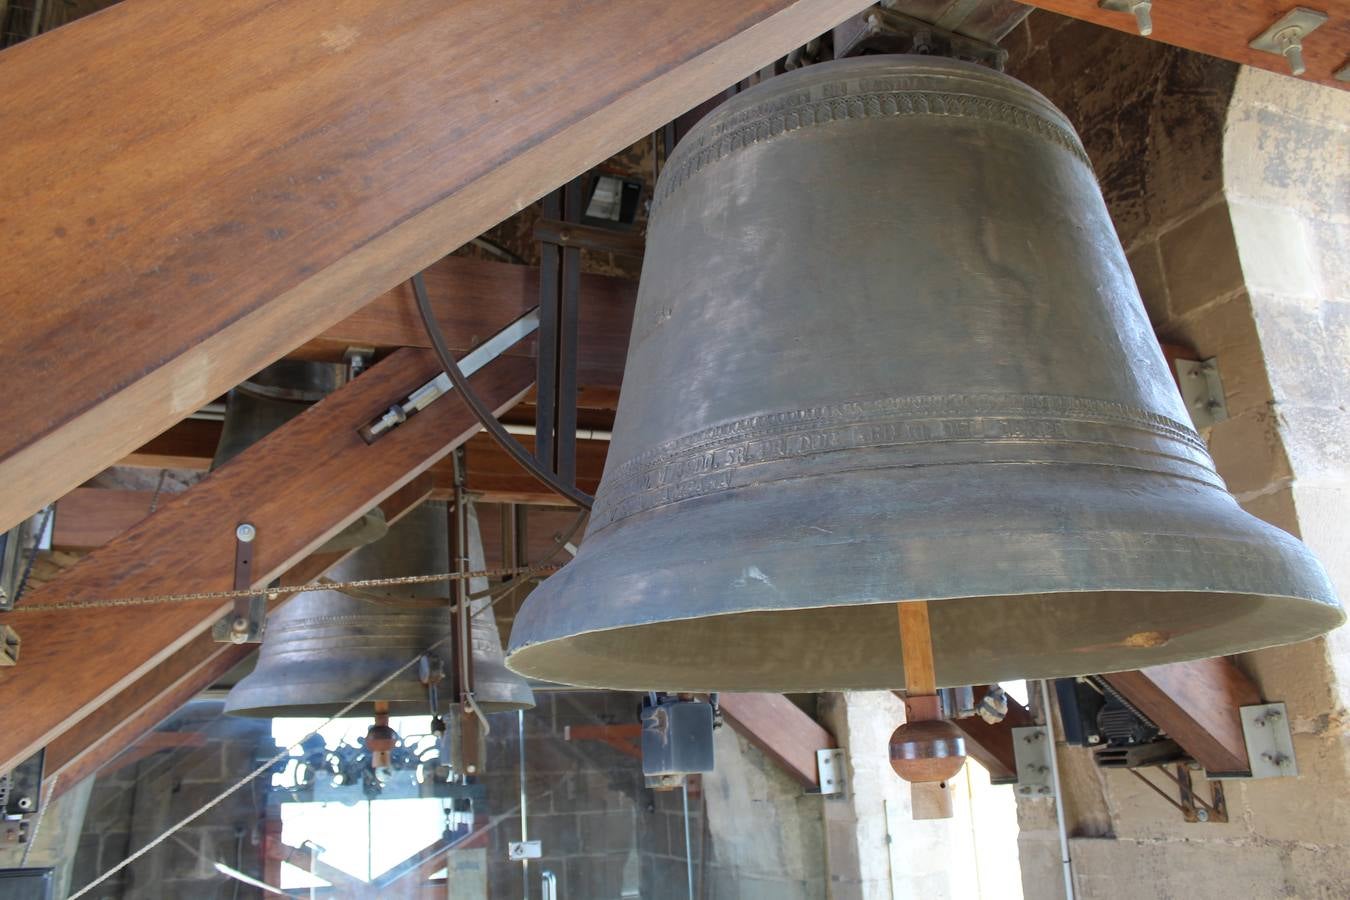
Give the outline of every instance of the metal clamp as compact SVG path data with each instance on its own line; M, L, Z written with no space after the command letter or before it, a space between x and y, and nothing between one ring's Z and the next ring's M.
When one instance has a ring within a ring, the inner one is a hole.
M1239 709L1252 778L1293 777L1299 775L1286 706L1282 703L1268 703L1243 707Z
M265 624L267 597L265 593L236 598L232 612L216 622L212 629L213 639L218 642L239 644L261 642ZM253 582L252 569L254 543L258 534L255 526L246 522L238 525L235 530L235 549L234 590L247 590Z
M21 640L17 632L13 628L0 623L0 667L12 666L18 664Z
M528 840L526 841L513 841L508 843L508 860L513 861L521 861L542 858L542 843L538 840Z
M1250 48L1286 57L1293 76L1302 76L1306 71L1302 50L1302 40L1328 20L1326 13L1302 7L1296 7L1278 20L1249 44Z

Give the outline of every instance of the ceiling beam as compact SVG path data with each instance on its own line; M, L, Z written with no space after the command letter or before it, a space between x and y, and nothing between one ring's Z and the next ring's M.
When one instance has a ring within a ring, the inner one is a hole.
M1289 65L1282 56L1252 49L1247 45L1296 5L1285 0L1245 0L1241 2L1216 3L1211 0L1169 0L1154 4L1152 11L1153 30L1149 39L1238 63L1290 75ZM1335 79L1334 73L1345 64L1346 48L1350 46L1350 0L1321 0L1310 6L1329 15L1328 21L1305 38L1303 46L1307 72L1303 79L1345 90L1350 84ZM1101 9L1097 0L1021 0L1029 5L1131 34L1137 34L1137 25L1131 13ZM1087 72L1079 72L1078 77L1089 77Z
M0 771L5 771L72 728L211 626L231 605L212 600L43 613L32 609L48 604L233 588L236 525L245 521L256 526L252 586L261 587L280 576L369 508L379 504L479 430L479 423L453 394L433 403L372 444L365 443L356 430L441 371L432 353L404 348L253 445L187 491L162 501L157 511L53 581L31 592L20 610L2 616L24 639L20 663L0 673L0 707L25 710L25 715L0 730ZM533 366L523 359L499 358L470 378L488 407L500 412L517 402L533 383Z
M0 445L0 529L13 526L277 358L357 312L363 305L554 188L865 6L864 0L629 0L621 3L545 4L520 0L288 0L248 0L205 6L162 0L121 4L5 51L0 61L7 90L0 167L19 176L0 179L0 309L0 384L41 384L41 389L6 391Z

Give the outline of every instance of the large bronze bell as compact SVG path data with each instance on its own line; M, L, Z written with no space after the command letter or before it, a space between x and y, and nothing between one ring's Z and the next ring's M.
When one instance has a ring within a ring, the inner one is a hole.
M228 693L225 711L238 715L269 717L331 716L404 664L435 646L448 674L453 661L450 605L424 607L413 605L447 596L447 582L359 588L354 596L333 590L298 595L268 617L257 667ZM326 574L334 582L449 572L447 504L427 501L390 527L387 537L360 548ZM486 713L531 708L535 702L526 680L506 670L495 618L485 599L476 601L471 631L474 696ZM415 664L348 714L354 716L373 716L376 701L387 703L391 715L426 715L430 710L427 692ZM469 547L481 546L476 515L469 513ZM446 702L453 701L443 681L439 695Z
M577 558L533 593L515 621L507 663L518 673L553 681L625 689L798 691L903 687L895 602L929 600L938 684L948 686L1127 669L1302 640L1332 629L1345 619L1325 574L1301 542L1245 513L1226 491L1169 375L1084 150L1067 119L1036 92L1005 75L952 60L897 56L853 59L796 70L739 94L704 119L677 148L659 178L614 438L586 539Z

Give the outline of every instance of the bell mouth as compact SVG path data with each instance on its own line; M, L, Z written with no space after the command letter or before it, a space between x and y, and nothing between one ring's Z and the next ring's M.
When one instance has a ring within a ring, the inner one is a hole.
M1214 645L1255 649L1270 642L1249 637L1252 632L1279 633L1278 643L1316 636L1341 621L1335 610L1315 601L1228 593L1117 591L946 599L930 603L936 673L940 687L982 684L1030 677L1062 677L1126 670L1215 655ZM578 686L615 687L616 674L622 674L622 686L632 689L803 692L846 689L893 690L906 687L894 602L859 605L740 613L596 631L521 648L510 657L510 667L526 676L567 677ZM1184 623L1171 630L1140 631L1140 623L1164 621L1184 609ZM1292 638L1286 622L1291 617L1305 624Z
M1312 638L1345 621L1325 574L1300 541L1244 512L1222 489L1159 475L1097 466L936 466L906 473L858 472L802 480L792 492L765 485L640 513L588 537L576 559L536 590L515 620L506 664L521 675L582 686L635 690L798 691L904 688L896 602L928 599L937 679L943 687L1111 672L1239 652Z

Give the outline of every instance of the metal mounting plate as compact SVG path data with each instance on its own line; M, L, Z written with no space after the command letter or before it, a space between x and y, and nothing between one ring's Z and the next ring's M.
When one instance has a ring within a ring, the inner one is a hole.
M1286 706L1282 702L1241 707L1240 714L1252 778L1287 777L1298 776L1298 770Z
M1051 759L1049 755L1052 750L1044 725L1012 728L1015 759L1017 770L1017 794L1029 797L1047 797L1053 795Z
M1174 363L1182 396L1196 430L1208 428L1228 418L1225 394L1216 358L1212 357L1202 361L1183 359L1175 359Z
M842 796L845 791L845 766L843 749L835 748L816 750L816 757L818 778L821 796Z
M1328 17L1326 13L1302 7L1295 7L1272 25L1264 32L1250 42L1249 46L1253 49L1260 50L1280 55L1284 55L1284 47L1279 38L1290 29L1298 29L1297 37L1301 39L1327 21Z
M531 840L529 841L513 841L508 843L508 859L512 861L519 861L542 858L542 845L540 840Z

